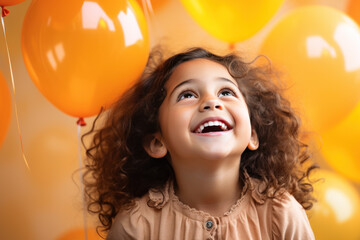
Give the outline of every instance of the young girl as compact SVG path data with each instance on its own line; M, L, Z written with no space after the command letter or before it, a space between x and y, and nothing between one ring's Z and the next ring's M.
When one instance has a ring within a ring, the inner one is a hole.
M95 130L95 123L90 133L94 133L92 145L87 151L88 159L85 183L89 201L89 211L98 214L109 240L122 239L263 239L315 239L304 209L312 208L312 185L305 181L311 171L302 166L309 157L307 145L300 141L300 121L291 108L289 102L282 97L279 89L271 80L271 75L268 71L243 61L237 55L217 56L199 47L173 56L154 65L154 55L150 58L148 66L138 83L125 93L110 111L104 124L100 130Z

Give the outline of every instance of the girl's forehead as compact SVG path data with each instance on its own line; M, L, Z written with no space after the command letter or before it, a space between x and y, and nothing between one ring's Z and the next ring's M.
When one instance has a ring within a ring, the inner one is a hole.
M198 79L219 78L227 78L237 84L236 80L232 78L226 67L214 61L208 59L200 58L182 63L176 67L171 75L165 85L167 89L168 88L175 84L191 79Z

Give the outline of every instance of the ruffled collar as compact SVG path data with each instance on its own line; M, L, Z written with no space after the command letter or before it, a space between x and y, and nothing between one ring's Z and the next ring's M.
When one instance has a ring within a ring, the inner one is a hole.
M148 201L148 206L154 208L158 209L162 209L171 200L178 204L184 209L191 212L197 212L202 215L210 215L202 211L195 209L180 201L174 190L174 185L172 181L168 181L163 188L159 189L150 189L148 193L149 198ZM231 206L229 210L224 213L224 216L228 216L232 214L239 206L243 200L248 193L256 203L260 204L264 204L266 200L266 195L259 193L265 188L265 184L261 182L261 181L257 179L251 178L246 174L246 180L242 192L241 196L236 202L236 203Z

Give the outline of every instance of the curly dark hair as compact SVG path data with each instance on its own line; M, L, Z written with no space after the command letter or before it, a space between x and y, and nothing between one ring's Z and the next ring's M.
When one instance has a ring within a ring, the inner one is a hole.
M313 187L308 180L309 175L314 166L306 168L302 165L310 158L308 147L301 139L300 120L291 107L289 101L282 96L283 89L274 83L275 76L269 68L245 62L235 54L219 56L201 48L194 48L185 52L177 54L163 61L157 51L150 55L147 67L138 82L122 96L106 114L106 118L100 129L96 129L96 119L92 128L85 136L93 136L91 145L86 152L87 156L86 169L84 176L85 192L87 196L89 212L98 214L101 223L104 231L108 231L111 227L114 218L118 212L131 207L134 203L134 198L143 196L151 188L161 188L169 180L174 178L174 173L167 156L155 161L147 154L143 147L144 138L160 130L158 115L159 108L166 96L165 84L176 67L184 62L200 58L207 59L218 63L226 67L231 75L238 83L249 109L251 123L257 134L260 144L256 151L245 150L241 158L240 175L242 180L246 182L246 176L259 179L267 186L261 193L268 197L274 197L279 190L287 189L305 209L310 209L314 200L312 196Z

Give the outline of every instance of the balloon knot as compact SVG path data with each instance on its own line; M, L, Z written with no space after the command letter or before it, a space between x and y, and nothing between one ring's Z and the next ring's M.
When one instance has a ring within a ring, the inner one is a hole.
M2 17L3 17L7 16L10 12L8 9L3 6L1 6L2 10Z
M86 126L86 123L82 117L81 118L80 117L76 123L78 124L76 125L82 126Z
M229 50L233 51L235 48L235 44L233 43L229 43Z

